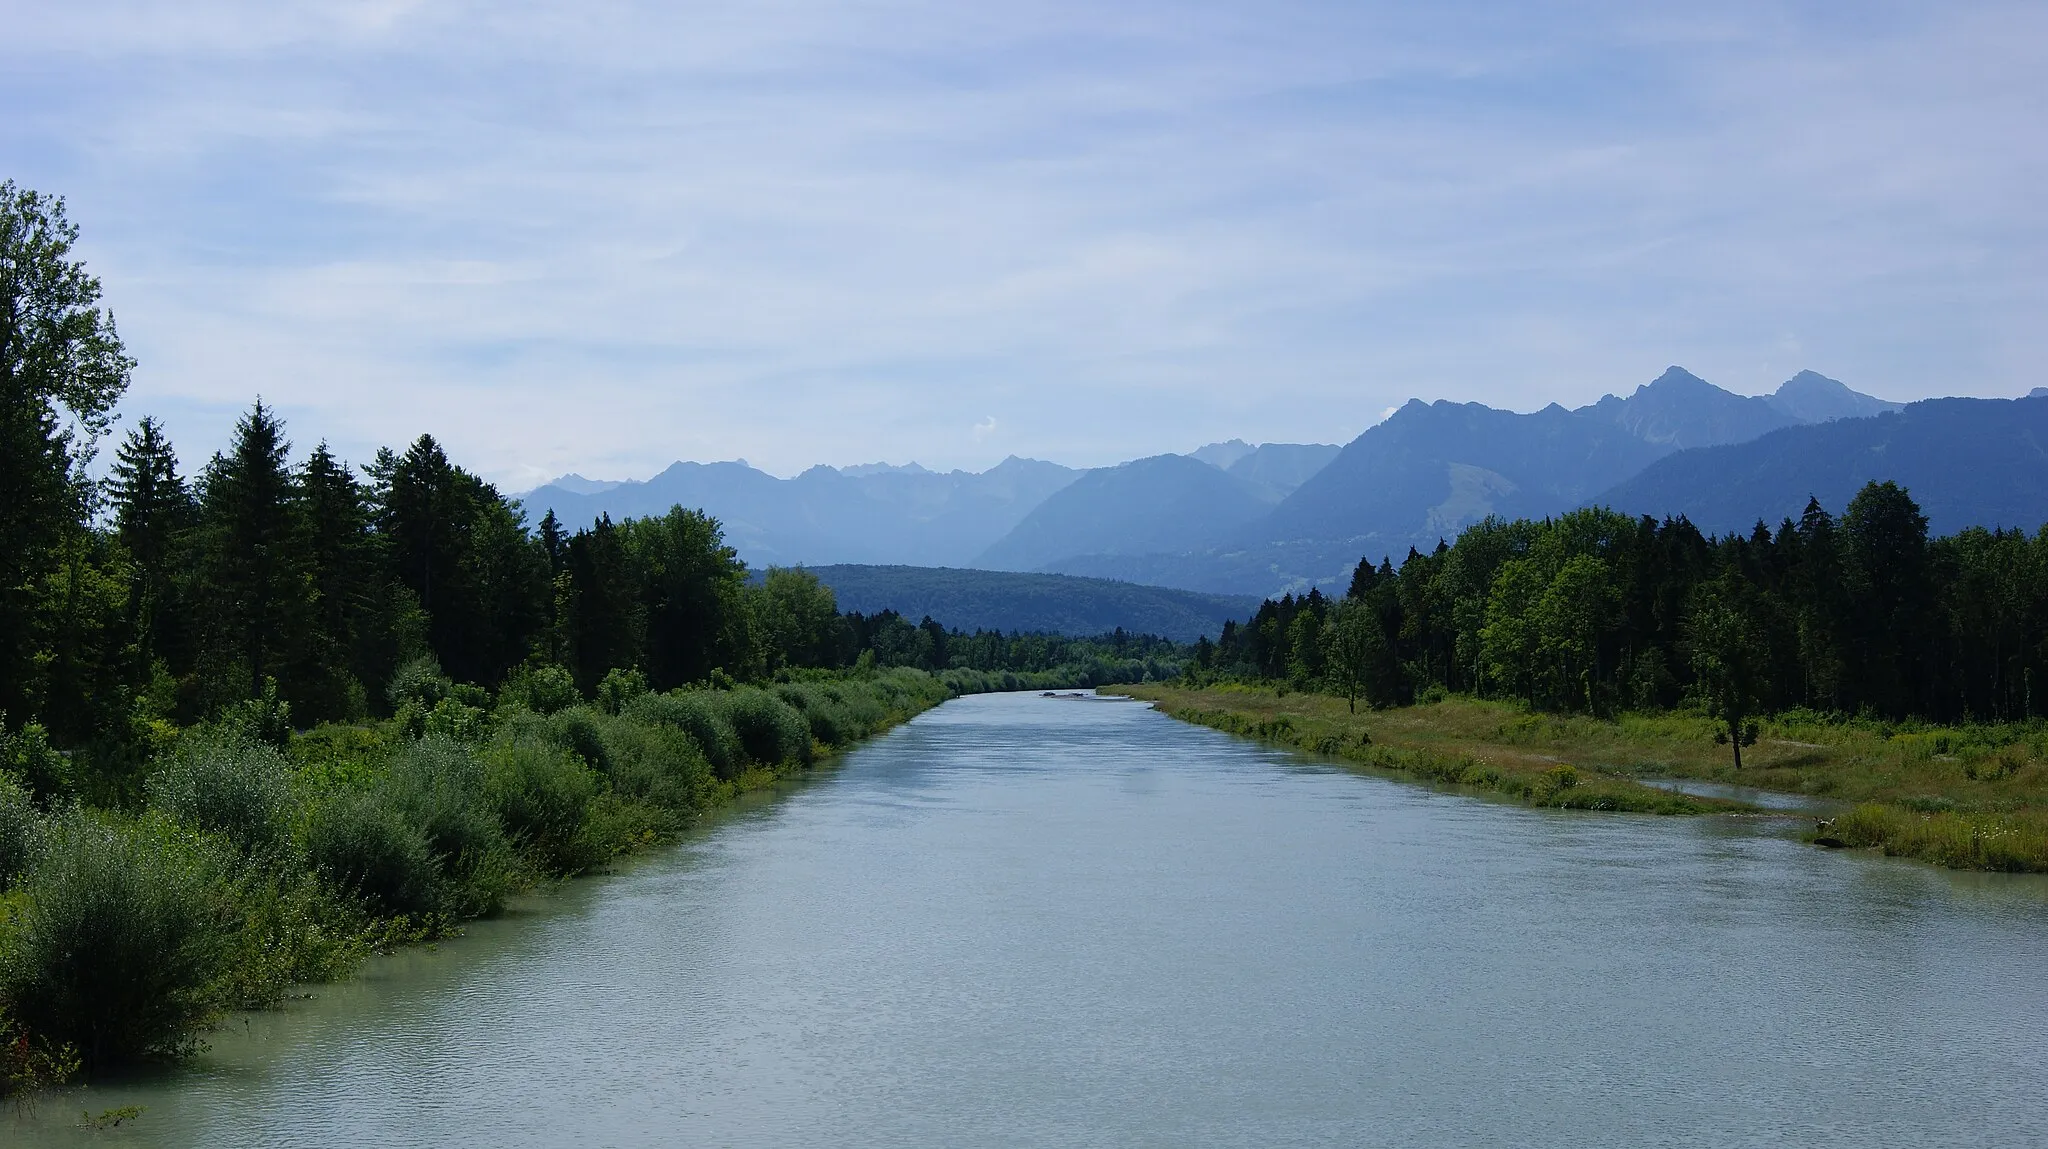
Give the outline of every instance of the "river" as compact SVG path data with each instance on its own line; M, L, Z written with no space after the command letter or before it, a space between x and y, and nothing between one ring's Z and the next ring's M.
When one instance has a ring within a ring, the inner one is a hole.
M841 766L603 878L576 882L437 947L374 960L361 977L275 1012L238 1018L188 1065L50 1098L0 1131L27 1143L170 1146L1427 1145L2048 1145L2048 889L2040 880L1964 874L1800 845L1780 818L1676 818L1532 810L1361 774L1170 720L1138 703L999 695L956 699L850 754ZM143 1115L112 1130L81 1129L77 1112L134 1104Z

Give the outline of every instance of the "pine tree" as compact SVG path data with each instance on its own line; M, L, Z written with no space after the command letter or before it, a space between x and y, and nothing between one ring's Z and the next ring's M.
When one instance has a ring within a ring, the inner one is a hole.
M136 680L143 682L158 659L182 667L188 660L185 619L177 607L179 554L192 521L193 507L190 493L177 471L177 458L158 421L145 416L129 433L118 450L108 486L115 514L115 534L133 566L129 597L129 609L139 663Z
M214 457L202 481L199 540L207 624L211 632L208 647L208 692L213 703L263 695L267 679L276 678L285 697L297 701L304 691L290 673L299 664L310 636L312 590L294 514L297 488L287 463L289 445L272 410L259 401L238 424L231 453Z

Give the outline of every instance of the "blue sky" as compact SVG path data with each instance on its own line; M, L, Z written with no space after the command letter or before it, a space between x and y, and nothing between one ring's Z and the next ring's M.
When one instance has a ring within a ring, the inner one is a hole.
M2014 395L2048 382L2048 5L2028 4L1176 3L662 3L0 3L0 175L65 197L139 367L126 411L159 414L189 457L211 452L256 393L282 408L301 447L322 436L353 459L432 430L459 460L514 489L562 471L640 478L674 459L745 458L776 472L881 459L980 469L1013 452L1087 466L1224 439L1345 441L1411 395L1530 409L1629 389L1677 362L1735 391L1760 392L1807 366L1881 396Z

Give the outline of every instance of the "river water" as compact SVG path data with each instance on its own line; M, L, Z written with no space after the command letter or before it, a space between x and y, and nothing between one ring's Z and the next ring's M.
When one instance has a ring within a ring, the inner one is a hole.
M1659 818L1531 810L1361 774L1175 722L1140 704L1001 695L955 700L851 754L841 767L612 876L577 883L439 947L376 960L359 979L214 1034L211 1052L171 1072L55 1096L0 1131L24 1143L192 1146L1388 1145L2048 1145L2048 896L2041 881L1963 874L1799 845L1781 818ZM134 1104L145 1112L116 1130L80 1129L77 1112Z

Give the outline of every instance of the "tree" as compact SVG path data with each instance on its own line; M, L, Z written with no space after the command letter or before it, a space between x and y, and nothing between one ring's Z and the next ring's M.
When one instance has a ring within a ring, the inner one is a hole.
M1928 704L1924 658L1928 645L1933 603L1927 540L1927 520L1905 490L1892 482L1868 483L1850 503L1841 522L1846 580L1852 598L1852 663L1859 686L1859 701L1887 714L1903 715Z
M287 697L297 697L297 683L289 681L309 639L312 589L294 511L298 488L287 462L289 446L276 414L259 400L237 424L235 441L229 454L215 456L204 475L200 505L200 561L206 605L205 622L211 632L207 660L214 676L233 666L238 673L211 682L214 704L263 695L267 679L277 678Z
M707 678L714 667L746 661L751 654L751 628L743 600L745 569L732 548L725 545L719 521L700 512L676 506L663 516L626 521L618 526L641 574L641 591L646 609L646 669L652 689L665 690Z
M798 568L769 567L755 597L758 628L767 652L770 672L786 666L829 666L836 662L837 610L834 592L809 571Z
M310 639L302 653L307 661L301 675L308 684L299 713L310 720L358 717L366 701L365 677L380 677L390 669L373 653L378 643L372 633L383 620L376 619L377 581L366 494L346 463L337 460L323 440L302 467L298 482L298 524L312 581L313 623Z
M1355 714L1356 702L1382 653L1385 643L1378 618L1369 604L1357 598L1347 597L1329 607L1323 629L1326 674L1346 698L1349 710Z
M0 182L0 709L24 720L32 711L41 678L35 638L41 586L59 570L90 509L91 488L82 471L127 386L133 362L127 357L110 314L97 307L102 287L70 254L79 230L66 219L63 201L20 187L11 181Z
M1687 627L1691 652L1691 664L1709 713L1725 726L1715 739L1732 744L1735 769L1741 770L1741 748L1756 742L1757 728L1752 719L1765 692L1769 651L1756 620L1756 606L1749 585L1731 573L1700 587L1694 594Z
M178 552L192 519L192 498L178 472L175 454L158 421L144 416L129 433L117 451L109 488L115 512L115 533L133 566L129 605L139 664L139 679L148 674L152 663L160 659L183 663L184 621L176 608Z

